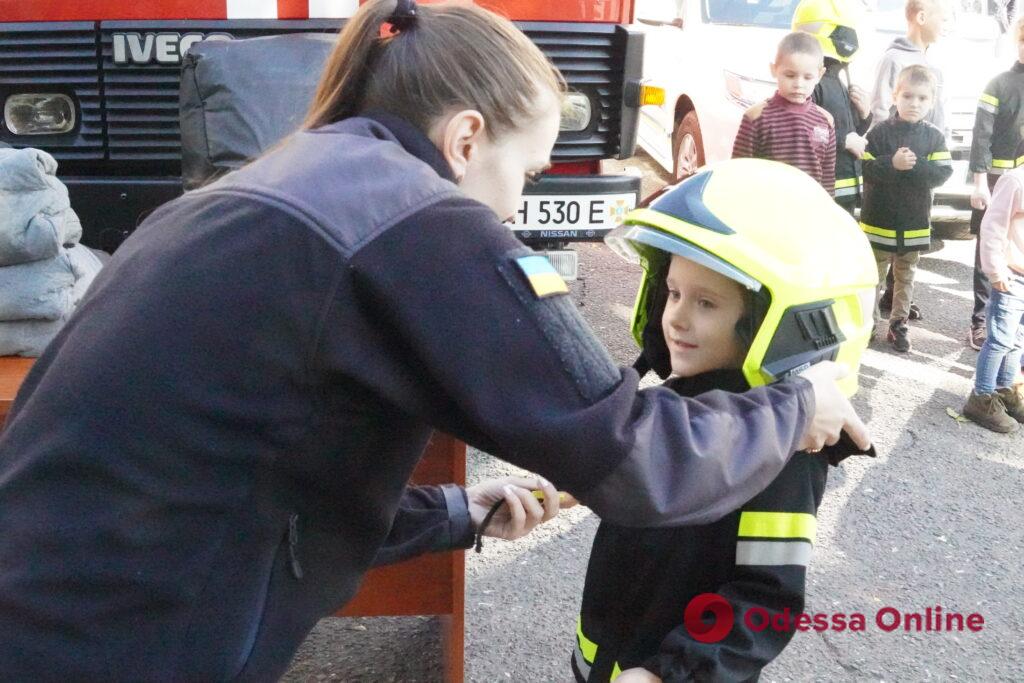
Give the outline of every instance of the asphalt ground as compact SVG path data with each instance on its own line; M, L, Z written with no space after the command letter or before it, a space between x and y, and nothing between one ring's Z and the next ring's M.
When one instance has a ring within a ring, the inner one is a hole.
M828 489L818 516L817 543L809 574L806 612L834 621L836 614L864 614L865 630L799 631L788 648L763 672L762 681L1024 681L1024 554L1024 434L998 435L951 417L946 409L959 410L970 389L976 353L964 344L970 311L973 241L947 240L921 260L915 299L926 316L912 327L913 351L900 355L883 342L873 344L864 355L855 407L871 428L879 456L876 460L852 459L830 472ZM466 600L466 672L468 681L572 681L569 660L589 546L599 520L582 506L565 512L521 541L487 543L482 554L467 553ZM324 620L303 644L285 681L441 681L439 628L434 618L417 618ZM601 245L579 245L581 279L572 285L573 297L587 321L619 363L629 364L635 352L627 330L638 273ZM985 620L981 631L903 630L901 614L934 612L937 605L944 613L979 614ZM519 471L480 452L470 451L468 473L469 483ZM644 171L648 189L658 181L643 159L625 162ZM896 630L883 630L875 620L881 611L885 625L900 617Z

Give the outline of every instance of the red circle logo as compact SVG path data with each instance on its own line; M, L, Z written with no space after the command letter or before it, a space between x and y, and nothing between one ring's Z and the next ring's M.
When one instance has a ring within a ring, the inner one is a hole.
M691 636L700 643L713 643L721 641L730 631L734 623L734 613L730 604L720 595L712 593L705 593L694 597L687 606L684 613L684 625ZM705 620L705 614L710 614L709 618Z

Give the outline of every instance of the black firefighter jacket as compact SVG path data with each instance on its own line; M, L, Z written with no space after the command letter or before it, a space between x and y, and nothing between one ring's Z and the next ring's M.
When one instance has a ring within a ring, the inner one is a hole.
M851 210L857 204L862 193L863 180L860 159L846 150L845 139L851 131L863 136L871 124L871 114L862 119L851 103L848 87L843 83L842 76L846 66L837 60L825 57L826 71L813 92L812 100L831 114L834 120L836 144L835 199L837 203Z
M799 440L814 404L810 384L802 378L737 396L718 392L687 401L664 389L638 391L637 373L617 368L584 323L566 291L551 268L520 243L487 207L464 196L452 181L451 170L428 138L400 119L384 115L346 120L295 135L268 155L155 211L119 249L26 379L0 441L0 677L20 681L165 681L276 680L316 621L347 603L371 563L469 542L460 490L405 490L433 427L546 477L620 524L709 523L757 493L780 472ZM401 536L379 555L390 531Z
M933 189L942 185L952 174L951 156L947 149L943 133L932 124L925 121L910 123L900 119L895 115L873 127L867 135L868 142L863 161L865 190L860 217L861 226L874 250L891 252L926 251L930 244L930 213ZM894 152L903 147L909 147L916 156L916 165L909 170L897 170L892 163Z
M970 160L970 172L975 173L985 173L999 175L1024 163L1024 157L1019 156L1018 148L1024 136L1021 131L1024 126L1024 65L1017 61L1008 71L1001 73L988 83L979 98L973 132Z
M572 664L578 682L606 683L620 671L639 666L650 670L668 683L696 681L730 682L756 680L761 669L778 655L793 636L793 628L753 630L745 621L747 613L757 627L779 615L794 619L803 611L806 572L815 538L816 513L825 489L829 459L824 454L797 453L768 488L717 522L705 525L658 529L632 529L602 521L593 543L587 572ZM692 599L705 592L720 595L733 609L734 622L731 630L719 642L703 643L693 637L683 623L684 612ZM740 371L721 369L686 379L673 378L663 385L683 395L694 395L713 388L741 391L747 386Z

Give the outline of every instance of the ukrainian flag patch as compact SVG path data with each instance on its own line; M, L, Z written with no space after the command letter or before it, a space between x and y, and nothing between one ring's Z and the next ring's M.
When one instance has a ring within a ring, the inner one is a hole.
M514 259L516 264L526 277L533 291L537 298L544 298L560 294L568 294L569 290L565 282L551 264L547 257L539 255L532 255Z

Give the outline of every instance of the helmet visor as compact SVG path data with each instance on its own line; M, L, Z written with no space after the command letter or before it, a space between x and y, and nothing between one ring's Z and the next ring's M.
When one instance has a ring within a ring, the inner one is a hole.
M646 248L658 250L683 257L732 279L751 291L759 291L762 286L760 282L720 258L688 241L644 225L622 225L608 234L605 239L606 243L621 256L629 261L636 262Z

